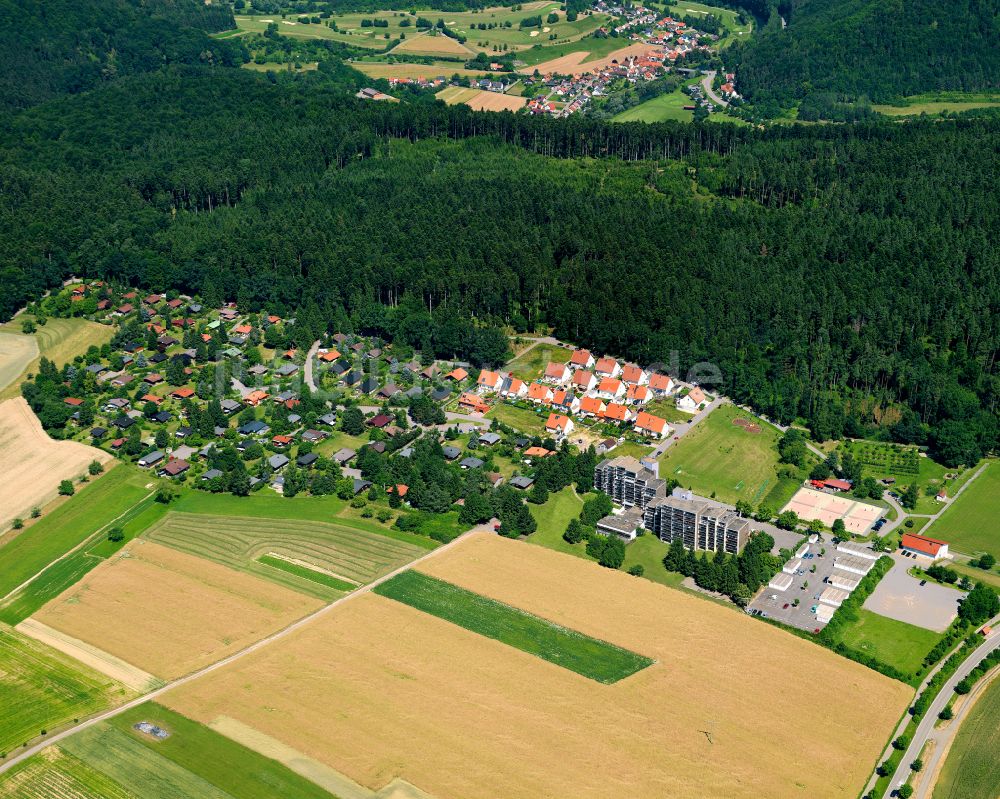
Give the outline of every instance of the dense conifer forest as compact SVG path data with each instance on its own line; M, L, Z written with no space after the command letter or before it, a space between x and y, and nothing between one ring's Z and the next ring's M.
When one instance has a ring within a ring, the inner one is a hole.
M730 66L736 66L741 92L756 105L786 105L814 94L883 102L923 92L949 90L978 91L1000 89L1000 17L995 0L962 0L949 4L920 0L901 3L890 0L785 0L774 7L766 25L744 44L725 53Z
M645 363L676 363L683 373L702 360L718 365L724 392L786 422L803 417L819 438L880 431L898 440L930 445L947 464L968 463L998 444L1000 265L997 192L1000 122L988 120L753 128L714 124L613 125L579 117L557 120L475 112L414 97L400 104L367 103L352 96L369 79L331 59L310 75L263 76L199 57L196 65L177 64L99 80L92 91L73 92L0 119L0 315L3 319L69 275L112 279L160 290L174 288L299 318L313 330L349 329L441 343L470 333L469 323L522 331L550 326L566 340ZM59 84L38 80L46 95Z

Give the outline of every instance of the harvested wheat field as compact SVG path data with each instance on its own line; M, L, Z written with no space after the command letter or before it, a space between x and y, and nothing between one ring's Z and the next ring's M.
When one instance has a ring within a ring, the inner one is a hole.
M408 38L402 42L390 52L394 54L403 53L407 54L436 56L441 55L453 55L469 56L471 51L455 39L443 34L435 35L422 34Z
M496 92L480 91L477 95L471 98L464 100L465 104L474 110L485 111L500 111L505 110L516 111L524 107L527 103L527 98L501 94Z
M0 530L5 529L15 517L27 517L32 507L43 505L57 496L58 484L64 479L73 479L86 472L88 464L95 459L103 463L112 459L107 452L76 442L52 440L46 433L24 399L16 398L0 402L0 471L5 477L0 483Z
M54 629L123 660L164 680L178 677L216 661L285 626L320 606L321 602L259 578L141 539L132 542L121 554L97 566L78 583L45 606L34 618Z
M856 797L912 693L910 688L731 609L565 555L491 536L473 536L421 563L420 570L594 637L656 659L652 665L612 685L603 685L529 654L371 592L355 596L284 639L165 695L165 704L210 724L226 717L251 727L375 790L398 777L441 799L565 797ZM839 704L833 713L829 698L835 692Z
M627 46L613 52L603 58L585 62L584 60L589 56L589 52L583 51L576 52L532 66L522 68L520 72L524 74L533 74L537 69L541 74L579 75L596 72L610 65L616 61L620 63L629 56L643 56L655 49L648 44L639 43Z

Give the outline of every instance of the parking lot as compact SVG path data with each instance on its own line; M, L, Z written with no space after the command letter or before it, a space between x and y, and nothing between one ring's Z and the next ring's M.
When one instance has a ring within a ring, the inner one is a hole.
M800 629L814 631L826 625L817 620L814 609L818 602L818 597L827 586L824 581L833 572L836 549L829 541L809 544L809 550L803 558L801 567L793 577L792 585L784 592L765 586L749 606L748 610ZM799 599L799 606L794 606L794 599Z
M909 558L898 552L893 554L894 566L880 582L864 604L865 608L886 617L942 633L956 617L959 600L965 596L965 592L928 581L923 581L908 574L906 570L917 565L925 568L933 563L932 559L919 557Z

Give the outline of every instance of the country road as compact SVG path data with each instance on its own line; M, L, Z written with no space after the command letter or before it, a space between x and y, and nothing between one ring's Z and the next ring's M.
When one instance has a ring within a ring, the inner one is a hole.
M962 662L955 672L944 684L918 725L917 729L894 774L884 795L884 799L890 799L894 790L906 779L910 771L910 764L919 757L928 739L933 738L937 741L936 747L943 747L955 733L959 725L951 724L941 730L934 730L939 714L952 699L956 685L966 677L980 662L986 655L1000 647L1000 633L994 632ZM996 624L1000 616L987 623Z
M317 388L313 378L313 367L315 358L320 345L320 340L315 340L307 353L304 365L304 380L306 384L312 392L316 392Z
M713 70L705 75L701 82L702 87L708 97L716 104L722 107L728 107L729 103L716 94L712 86L716 73L717 72Z
M116 716L139 705L157 698L170 690L202 677L286 637L343 604L370 591L395 576L453 547L466 538L477 533L494 533L491 519L489 523L475 527L447 543L326 605L283 628L216 662L189 674L171 681L161 687L117 707L94 716L58 733L50 735L43 740L29 747L24 748L0 763L0 775L19 763L46 748L100 722Z

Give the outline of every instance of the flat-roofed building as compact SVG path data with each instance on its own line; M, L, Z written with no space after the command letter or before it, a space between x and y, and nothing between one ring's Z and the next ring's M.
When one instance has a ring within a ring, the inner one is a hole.
M819 601L833 607L839 607L849 596L850 592L833 587L827 587L820 595Z
M682 490L675 490L674 494L654 499L645 506L644 526L664 541L669 543L679 538L687 549L716 551L721 547L726 553L737 554L743 549L750 535L750 522L731 510Z
M609 495L614 502L627 508L634 506L644 507L657 496L664 494L665 482L631 456L622 456L603 461L595 468L594 487Z
M836 588L850 592L856 589L862 578L856 574L853 574L835 569L828 578L828 583Z
M847 572L864 576L868 574L875 563L869 559L845 555L839 556L835 559L835 567Z
M824 624L828 623L832 618L836 609L830 605L823 603L819 603L816 611L817 621Z
M881 555L873 550L868 545L849 541L842 541L837 546L837 551L846 555L854 557L858 557L876 561Z
M635 505L622 513L608 515L596 523L596 532L606 535L615 535L626 541L633 541L637 536L636 530L643 526L643 510Z
M795 574L796 571L802 567L802 560L798 557L793 557L782 566L782 571L787 574Z
M791 575L783 573L779 573L772 578L768 584L768 587L778 591L784 591L791 587L794 578Z

